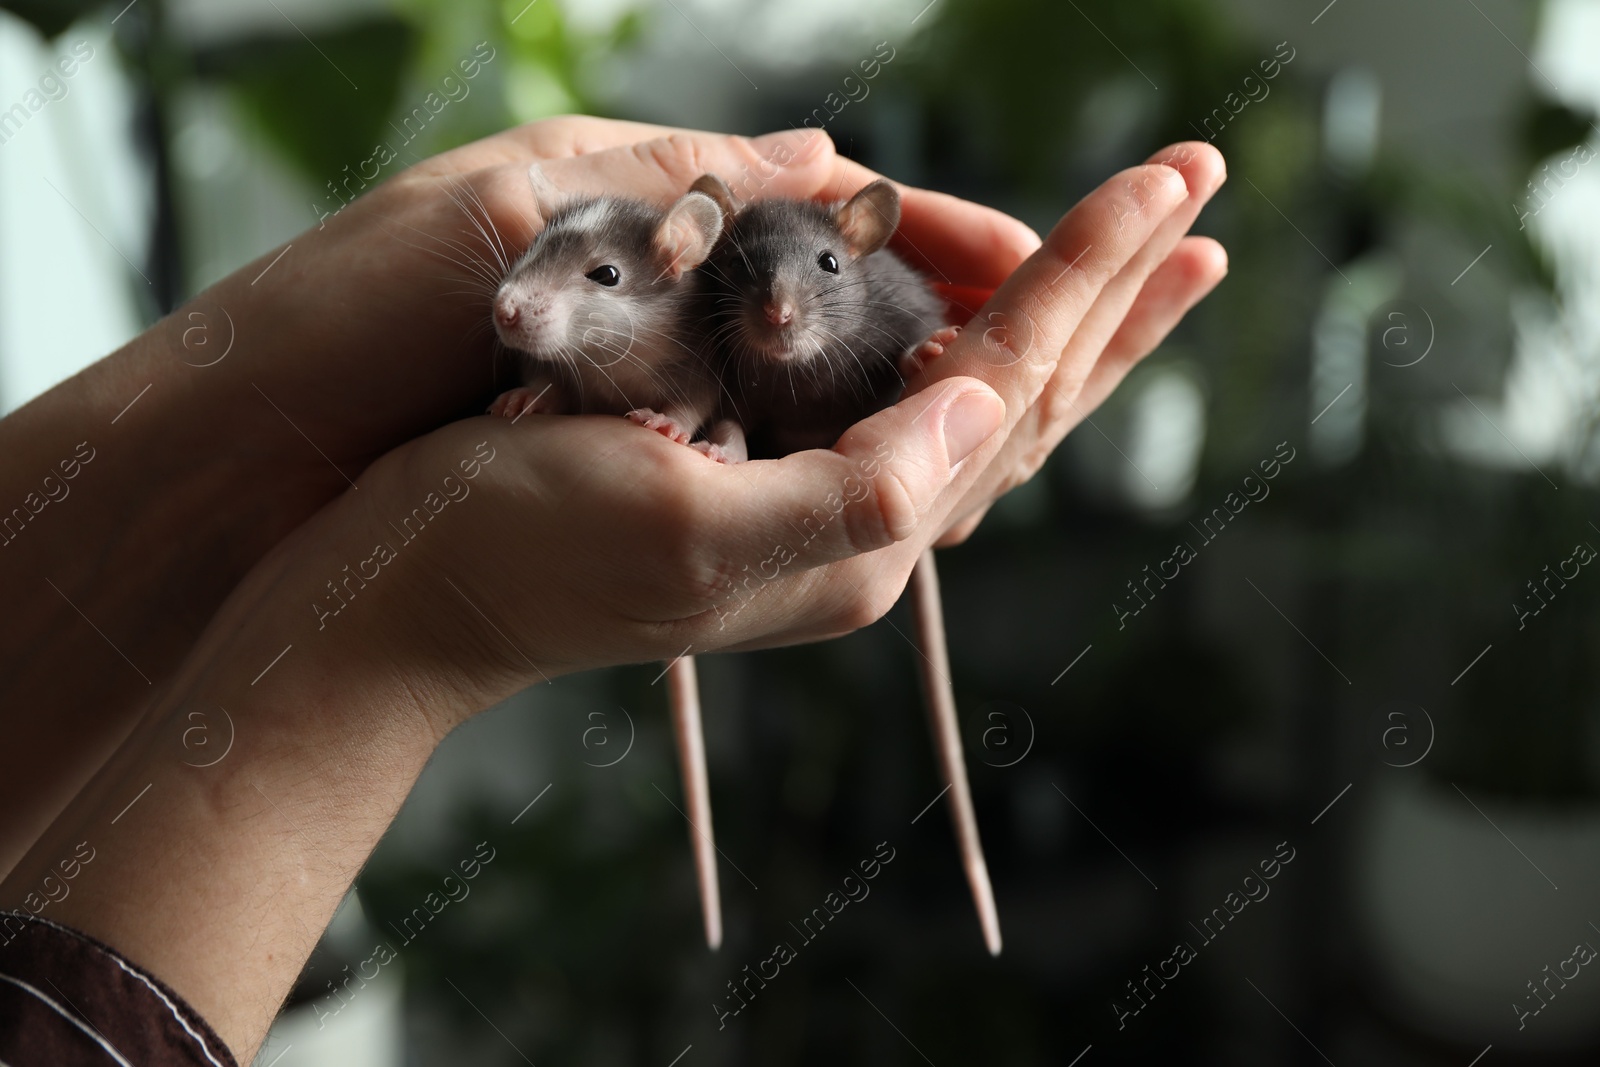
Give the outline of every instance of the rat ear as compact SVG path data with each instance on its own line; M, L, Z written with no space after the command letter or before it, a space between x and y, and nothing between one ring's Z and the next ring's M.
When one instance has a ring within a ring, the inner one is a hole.
M529 166L528 175L530 184L541 219L547 221L567 197L549 178L537 162Z
M730 222L739 210L737 199L725 182L713 173L705 173L690 186L690 192L698 192L710 197L718 206L722 213L725 224Z
M703 263L709 255L723 229L723 212L716 202L704 192L686 193L670 208L655 234L654 241L668 274L675 278Z
M897 229L900 216L900 197L895 187L886 180L879 179L866 186L834 212L834 221L846 241L851 256L858 259L881 249Z

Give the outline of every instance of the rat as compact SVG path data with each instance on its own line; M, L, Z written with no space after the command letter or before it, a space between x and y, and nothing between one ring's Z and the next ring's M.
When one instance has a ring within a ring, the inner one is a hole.
M840 206L773 198L740 209L726 185L714 175L705 175L690 187L716 201L725 214L724 233L701 270L710 279L705 302L723 364L724 408L743 430L753 459L816 447L829 448L849 426L896 400L907 374L941 352L957 333L942 323L943 304L918 273L884 245L899 223L899 194L891 183L876 180Z
M943 324L943 303L922 276L885 245L898 229L901 197L891 182L876 180L839 205L772 198L741 207L721 179L708 173L690 187L716 201L724 212L724 232L701 270L708 275L707 312L721 354L725 410L742 433L750 458L767 458L809 448L830 448L848 427L898 400L907 380L954 341L959 329ZM949 668L936 568L931 548L921 555L911 577L912 605L921 652L920 675L939 763L951 795L951 816L987 947L994 956L1002 950L999 923L967 781ZM726 444L730 455L741 452L738 440Z
M520 356L521 384L499 395L489 413L517 419L528 413L619 414L686 445L702 430L716 407L721 387L694 319L704 278L696 269L711 251L723 227L721 206L701 192L688 192L664 211L640 200L616 196L563 196L536 163L528 174L545 226L500 284L493 299L492 318L498 340ZM696 446L716 458L724 458L710 441Z
M704 276L697 271L720 235L724 217L721 206L701 192L688 192L664 210L629 197L564 197L535 163L528 174L545 226L502 281L493 299L492 318L499 341L522 356L521 384L499 395L488 411L515 421L526 414L619 414L724 463L730 459L710 437L694 440L717 408L721 385L696 316ZM684 654L667 665L669 703L684 789L707 943L714 950L722 940L720 899L697 682L693 658ZM715 437L731 433L729 424L711 427Z

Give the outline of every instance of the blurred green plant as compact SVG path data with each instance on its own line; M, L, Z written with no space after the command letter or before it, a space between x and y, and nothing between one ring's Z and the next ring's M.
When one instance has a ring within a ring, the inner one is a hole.
M1323 154L1322 77L1288 63L1269 91L1219 133L1197 127L1275 47L1240 31L1215 5L1195 0L1154 0L1138 4L1044 4L1026 0L948 0L918 53L897 69L929 103L932 143L956 147L950 158L982 161L990 173L960 176L1028 190L1042 200L1166 141L1205 137L1226 153L1232 178L1199 224L1230 250L1230 278L1182 327L1184 348L1200 353L1212 388L1197 500L1234 477L1264 440L1305 437L1309 335L1336 267L1386 260L1401 264L1405 296L1426 301L1449 333L1469 338L1453 375L1483 391L1501 388L1510 346L1509 296L1489 307L1432 279L1416 248L1460 247L1465 261L1487 244L1496 248L1492 289L1558 298L1554 266L1512 211L1529 173L1593 134L1592 117L1526 91L1497 131L1518 165L1507 174L1419 157L1405 144L1380 141L1370 164L1352 173L1333 168ZM1314 625L1336 660L1342 646L1381 662L1384 644L1412 646L1417 616L1392 604L1396 584L1495 605L1548 562L1554 531L1580 529L1595 500L1579 485L1554 494L1533 471L1485 470L1443 455L1426 427L1458 394L1430 368L1405 376L1374 366L1368 377L1366 445L1343 469L1298 469L1273 513L1293 525L1274 536L1298 558L1309 598L1334 616ZM1541 641L1522 636L1508 654L1499 614L1435 621L1468 659L1492 639L1498 663L1478 665L1474 685L1450 692L1442 745L1427 771L1498 794L1556 802L1591 801L1596 672L1590 667L1600 596L1574 584ZM1146 677L1148 714L1177 736L1203 740L1161 708L1183 705L1180 691ZM1185 639L1176 631L1134 656L1136 663L1162 659ZM1037 519L1041 527L1072 520L1072 508L1059 505ZM1124 389L1099 417L1114 421L1134 394ZM1214 712L1204 735L1215 738L1225 719ZM1216 678L1198 687L1218 695Z
M392 13L353 9L346 18L322 12L314 25L249 21L237 36L194 41L169 19L166 0L63 0L9 0L0 4L50 39L90 17L113 19L117 49L138 101L137 133L155 164L158 210L153 221L151 263L158 280L155 314L170 308L187 293L170 160L170 110L179 95L197 86L221 86L249 127L317 191L391 135L391 127L432 94L439 95L442 80L483 41L495 50L496 61L470 90L407 143L402 163L408 163L521 122L569 111L597 113L601 108L587 81L602 59L624 53L640 34L639 12L624 9L599 26L578 27L562 5L551 0L464 4L445 0L398 0Z
M76 21L95 9L106 6L101 0L9 0L1 6L31 25L45 38L55 38Z
M414 64L417 33L408 22L389 16L368 17L318 33L309 42L286 25L284 33L259 34L195 50L189 57L193 77L226 85L241 111L277 150L315 185L336 177L346 165L370 152L373 144L386 136L386 124L394 116L402 83Z
M1581 538L1596 495L1577 484L1553 492L1531 472L1472 467L1447 452L1433 426L1456 381L1473 393L1501 388L1510 346L1509 294L1530 289L1554 297L1555 267L1518 227L1513 209L1529 173L1590 134L1589 117L1526 92L1481 133L1513 147L1517 165L1505 174L1382 142L1365 170L1340 173L1323 157L1324 80L1303 61L1287 65L1270 93L1215 136L1233 176L1198 225L1229 248L1231 277L1186 320L1174 349L1201 364L1210 396L1195 500L1215 501L1279 439L1305 447L1312 328L1341 267L1394 260L1406 294L1434 310L1443 339L1438 356L1403 373L1368 362L1365 445L1345 466L1298 462L1239 536L1253 539L1238 553L1281 570L1298 624L1367 691L1415 695L1439 714L1439 748L1420 770L1471 792L1565 804L1591 802L1600 575L1583 575L1521 633L1506 601ZM1125 578L1169 551L1180 518L1139 515L1090 501L1068 467L1056 466L1029 489L1045 502L1027 513L1002 505L972 545L941 562L954 609L967 589L978 611L951 610L952 652L964 709L1002 696L1038 713L1041 746L1022 771L1068 769L1106 792L1110 835L1187 854L1216 815L1215 758L1246 734L1251 759L1289 779L1331 772L1338 746L1295 755L1282 734L1331 735L1364 697L1325 696L1343 683L1238 580L1221 545L1132 632L1111 643L1096 637ZM1208 0L940 0L875 89L875 104L846 112L835 134L840 146L870 145L879 104L899 92L933 185L1006 206L1043 228L1076 193L1166 141L1205 136L1196 126L1274 51ZM469 931L465 910L407 953L407 970L469 1029L482 1027L442 978L476 973L486 999L510 976L497 1011L513 1035L537 1034L543 1055L570 1058L609 1026L637 1060L663 1052L669 1005L736 971L700 951L682 825L641 776L616 794L625 814L600 834L582 831L596 804L550 800L476 892L495 922ZM286 31L191 51L162 26L160 0L141 0L117 26L131 71L160 95L205 78L222 85L296 171L317 185L367 152L387 121L484 39L501 52L481 93L417 143L430 152L560 110L602 111L605 73L648 29L642 3L599 28L553 0L400 0L394 11L296 35ZM761 654L764 699L730 711L749 720L739 767L718 767L718 789L746 786L743 806L717 810L725 840L764 843L796 883L830 867L829 849L930 777L900 670L870 671L903 647L863 635L849 643ZM986 836L1016 899L1081 885L1077 868L1046 884L1000 833L1011 780L977 771ZM928 889L914 939L861 928L861 943L829 942L836 971L933 938L946 909L970 933L958 875L941 898ZM837 1063L853 1046L797 994L792 1026L758 1051ZM802 883L730 906L730 939L779 928L816 896ZM379 865L362 877L377 917L403 913L436 878L431 868ZM7 6L49 35L122 4L12 0ZM1060 973L1061 993L1031 1017L1044 1034L1035 1062L1066 1062L1083 1047L1049 1049L1052 1014L1087 1003ZM1497 252L1458 288L1437 279L1441 246L1466 261L1490 242ZM905 1024L914 1031L955 1026L947 988ZM796 96L812 102L837 85L835 71L796 74ZM1057 687L1039 662L1066 662L1093 639L1094 655ZM1036 974L982 972L984 987L1035 989ZM907 751L862 758L876 722ZM461 840L499 834L488 813L471 812ZM1095 418L1110 426L1138 391L1135 379ZM1492 641L1494 649L1453 689L1448 679ZM624 673L627 703L644 704L645 683ZM904 968L946 977L921 954ZM949 872L948 855L929 848L931 870ZM1055 946L1077 952L1084 922Z

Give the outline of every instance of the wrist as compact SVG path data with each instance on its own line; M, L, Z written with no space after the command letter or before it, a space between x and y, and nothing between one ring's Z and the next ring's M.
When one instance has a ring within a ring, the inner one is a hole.
M293 555L273 553L237 589L181 666L168 694L44 834L0 888L0 907L13 907L81 929L113 946L178 990L246 1062L348 887L389 824L437 745L439 716L426 706L435 697L387 658L356 628L313 635L284 592L294 577ZM38 890L53 867L85 841L95 858L78 872L69 893L47 900Z

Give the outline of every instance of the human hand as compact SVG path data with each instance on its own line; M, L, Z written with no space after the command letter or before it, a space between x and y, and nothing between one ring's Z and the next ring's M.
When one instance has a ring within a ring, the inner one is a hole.
M1099 406L1115 387L1227 273L1227 253L1214 239L1184 235L1204 205L1227 178L1223 158L1209 143L1185 142L1162 149L1143 166L1119 174L1063 219L1040 250L992 296L954 343L907 386L910 392L953 375L972 375L990 383L1006 398L1008 417L1003 450L954 509L952 527L936 544L959 544L974 530L994 500L1033 476L1063 437ZM1116 182L1136 201L1156 198L1165 167L1179 172L1188 194L1128 261L1107 255L1108 243L1125 238L1129 209L1113 200L1108 212L1082 210Z
M320 521L358 527L338 535L353 548L372 535L388 541L391 520L483 442L499 459L476 483L473 519L457 519L398 555L408 580L384 579L383 606L369 608L376 639L424 671L419 686L463 694L444 715L444 727L527 684L569 670L699 652L794 642L848 631L876 619L897 599L917 555L947 528L951 512L971 514L1041 461L1067 421L1050 392L1064 379L1083 403L1085 379L1104 389L1215 281L1211 244L1196 242L1183 257L1164 258L1221 177L1220 156L1195 148L1181 162L1181 175L1163 164L1132 169L1104 184L1067 215L1040 252L997 292L983 314L1038 324L999 369L983 361L998 347L974 329L933 370L968 364L998 390L966 376L928 387L851 429L835 447L727 468L613 418L466 420L404 447L369 468L361 496ZM1145 311L1104 361L1095 331L1116 328L1130 301L1144 289ZM971 420L959 433L944 428L945 415L957 407ZM978 447L1002 422L1008 432ZM946 438L963 438L951 454Z
M255 454L265 451L309 485L307 496L321 504L387 449L473 410L497 388L489 308L495 286L542 226L526 177L529 164L538 161L555 186L572 193L629 195L664 204L681 195L702 172L714 170L748 195L803 197L846 195L878 176L838 155L822 131L786 131L756 139L573 116L522 126L429 159L370 191L337 214L228 277L168 320L173 331L188 327L190 311L228 310L238 341L230 358L206 370L207 407L223 440L248 439ZM1036 234L1001 212L932 192L905 189L904 239L952 279L992 290L1038 244Z
M328 918L442 736L466 716L542 676L609 663L808 640L854 629L888 610L923 548L1040 459L1063 421L1043 399L1057 378L1084 404L1116 379L1120 361L1138 356L1205 287L1205 271L1170 267L1152 277L1193 198L1164 166L1123 173L1080 202L984 310L1037 326L1030 344L1001 348L972 329L926 376L976 373L928 385L849 430L834 448L727 467L621 419L592 416L526 420L464 419L391 451L361 476L361 491L346 492L266 554L235 589L136 731L47 829L4 883L5 904L20 901L88 826L108 826L139 807L102 839L94 866L50 914L113 945L170 982L248 1059ZM397 387L401 413L375 402L359 409L343 448L365 448L429 414L423 394ZM187 745L193 712L227 709L239 751L198 771ZM292 348L233 377L303 387L284 393L313 408L313 372ZM407 373L472 394L470 376L417 357ZM1031 236L1000 222L975 242L1023 256ZM919 244L932 260L968 239L933 225ZM967 276L978 289L1012 272L994 252ZM329 369L348 391L369 345ZM302 307L290 323L250 322L257 329L312 330ZM1123 337L1100 359L1098 346L1120 320ZM1168 289L1120 311L1166 276ZM340 430L325 412L316 433ZM684 174L709 167L695 157Z

